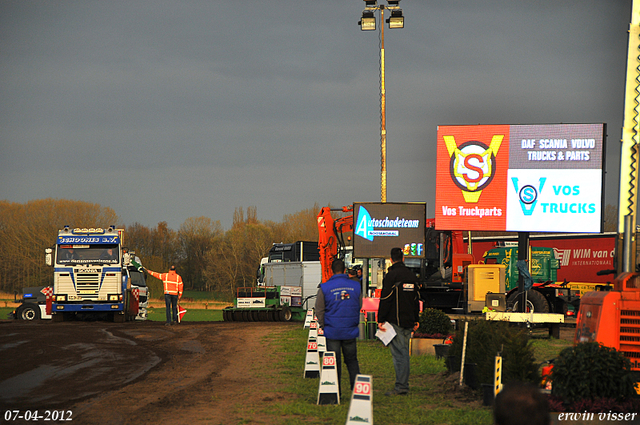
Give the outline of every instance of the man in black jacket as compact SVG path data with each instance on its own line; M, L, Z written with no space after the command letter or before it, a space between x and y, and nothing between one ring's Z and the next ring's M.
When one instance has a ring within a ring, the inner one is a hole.
M417 281L417 277L404 263L403 251L399 248L392 248L391 253L391 260L392 264L383 280L383 285L378 313L378 328L385 331L384 323L387 322L395 329L396 335L389 344L396 374L396 381L394 389L384 395L403 395L409 392L410 357L409 344L411 333L419 327L419 307Z

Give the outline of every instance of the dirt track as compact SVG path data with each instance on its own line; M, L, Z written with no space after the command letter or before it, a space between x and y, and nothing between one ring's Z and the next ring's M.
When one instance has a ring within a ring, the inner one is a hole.
M66 323L2 321L0 325L0 415L9 409L24 411L64 410L72 412L74 424L191 424L198 422L213 424L236 423L244 418L235 408L239 400L246 399L254 403L282 399L288 395L276 393L267 378L256 378L251 372L265 365L268 354L263 339L266 335L280 332L299 323L264 323L188 322L168 328L161 322L140 322L119 324L103 322L70 322ZM274 418L252 417L252 423L271 424ZM9 423L22 423L18 420Z

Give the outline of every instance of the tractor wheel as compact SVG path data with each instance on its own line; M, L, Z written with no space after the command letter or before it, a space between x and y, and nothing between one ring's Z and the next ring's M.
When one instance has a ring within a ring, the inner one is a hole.
M36 305L28 303L20 306L16 312L17 317L22 320L28 321L39 320L40 318L40 308Z
M527 305L526 312L549 313L549 305L546 299L543 294L537 291L532 289L532 290L527 291ZM519 311L518 307L518 303L520 299L519 295L515 292L509 296L509 303L513 303L513 311Z
M230 312L226 309L223 309L222 313L223 319L223 321L230 321L228 313Z
M288 307L284 306L279 312L279 321L286 322L290 321L292 317L292 315L291 311Z
M269 312L265 310L261 310L260 312L259 310L259 321L264 322L269 321L269 316L268 318Z
M233 312L233 321L237 321L238 322L243 321L243 318L242 311L238 310L234 311Z
M278 317L278 312L274 310L270 310L266 312L267 320L267 321L272 322L274 322L278 320L277 315Z
M254 310L252 311L251 312L251 318L253 322L257 322L261 321L260 315L262 311Z

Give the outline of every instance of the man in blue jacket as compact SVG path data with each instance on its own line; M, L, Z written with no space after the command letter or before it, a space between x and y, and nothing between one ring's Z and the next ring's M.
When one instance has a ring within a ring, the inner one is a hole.
M315 304L315 312L320 327L324 330L327 351L335 352L337 367L338 381L341 381L341 351L344 356L344 360L348 370L351 388L353 390L355 379L359 372L359 365L357 357L357 346L356 341L359 334L359 323L361 303L361 289L359 283L349 278L345 273L345 263L341 260L335 259L332 264L333 276L325 282L320 285Z

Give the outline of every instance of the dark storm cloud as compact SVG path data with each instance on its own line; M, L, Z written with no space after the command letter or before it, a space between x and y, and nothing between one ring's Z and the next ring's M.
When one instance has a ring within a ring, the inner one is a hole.
M256 205L261 219L281 220L282 215L318 204L379 200L379 82L378 33L360 31L357 23L364 4L359 0L308 2L288 0L227 2L173 1L13 1L0 2L0 198L18 202L47 197L82 199L114 208L127 224L136 221L149 225L165 220L175 229L188 217L205 215L229 225L234 207ZM616 204L618 143L622 118L626 42L630 5L628 1L513 2L509 1L446 2L402 0L407 27L386 32L389 201L434 201L435 128L440 124L571 122L608 122L609 129L607 201ZM133 194L118 189L133 185ZM59 181L75 181L73 186L61 185Z

